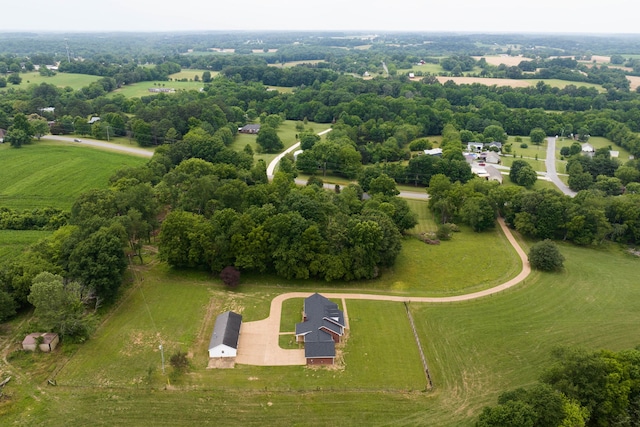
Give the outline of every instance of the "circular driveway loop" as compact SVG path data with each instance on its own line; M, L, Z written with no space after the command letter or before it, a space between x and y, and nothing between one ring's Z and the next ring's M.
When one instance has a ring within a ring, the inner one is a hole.
M249 365L268 366L305 365L304 349L287 350L280 348L279 341L281 314L283 301L292 298L305 298L311 295L311 292L291 292L278 295L272 300L269 317L259 321L242 323L237 352L236 363ZM502 284L492 288L468 294L446 297L419 297L363 294L335 293L323 292L322 295L328 298L341 299L353 299L404 302L435 303L465 301L479 298L497 293L514 286L522 281L530 274L531 270L527 255L517 242L502 218L498 218L498 222L508 240L516 251L522 263L522 270L517 276Z

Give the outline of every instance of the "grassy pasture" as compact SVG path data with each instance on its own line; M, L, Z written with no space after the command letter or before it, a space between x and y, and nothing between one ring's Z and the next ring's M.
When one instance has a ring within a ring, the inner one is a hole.
M25 89L31 85L39 85L42 83L50 84L61 88L70 87L76 90L87 86L93 82L99 80L101 76L95 76L82 74L66 73L58 73L54 76L47 77L39 75L39 72L30 72L26 73L21 73L22 80L21 84L17 85L8 84L6 88L0 88L0 92L7 90L9 88L16 88Z
M26 230L0 230L0 262L11 259L20 254L25 247L35 243L51 235L52 231Z
M237 365L233 370L204 370L200 358L191 371L165 391L161 389L166 382L160 373L160 356L154 341L158 330L164 338L202 354L207 346L199 337L210 335L212 320L204 320L208 301L216 313L233 306L248 307L256 303L268 306L268 297L258 302L253 293L272 293L273 287L246 287L229 293L202 274L178 274L158 265L147 272L139 290L135 287L91 341L81 346L57 375L58 387L41 392L28 389L39 398L23 400L19 410L0 409L9 423L37 422L51 419L50 425L78 425L98 418L97 425L134 425L192 423L223 417L228 424L257 425L276 423L296 426L300 419L314 419L313 425L339 424L472 426L482 406L494 403L500 391L533 383L549 363L551 349L561 344L618 350L638 345L637 325L640 320L640 289L636 282L638 260L613 245L591 250L561 243L561 250L567 259L564 273L533 273L524 284L503 293L475 301L443 304L410 304L436 388L424 393L424 377L402 303L346 300L352 329L344 353L344 369L330 370L299 367L257 367ZM381 337L393 337L393 345L381 345ZM329 412L325 408L338 402Z
M51 206L68 210L79 194L93 188L102 188L106 186L108 177L117 169L126 166L143 165L147 160L136 156L56 143L42 142L35 142L18 149L12 149L6 143L0 147L0 168L3 172L3 178L0 182L0 205L16 209L26 209Z
M124 86L114 91L110 92L109 96L112 96L116 94L121 94L128 98L136 97L139 98L145 96L156 95L159 93L151 92L148 89L157 88L172 88L177 91L184 90L186 91L191 90L198 90L204 86L204 83L191 81L186 82L176 81L145 81Z
M251 146L255 154L254 157L255 160L263 159L267 165L278 155L278 153L272 154L262 153L258 153L259 146L256 144L257 135L245 134L237 134L233 142L230 147L237 151L242 151L247 144ZM284 145L284 149L285 149L296 143L298 140L295 135L299 133L295 127L297 122L292 120L286 120L281 124L277 130L278 134ZM307 129L311 129L316 133L320 132L331 127L331 124L309 123L304 127Z
M270 66L282 68L289 68L294 67L299 65L308 64L315 65L319 63L323 63L327 61L321 60L303 60L301 61L291 61L283 63L281 63L267 64Z

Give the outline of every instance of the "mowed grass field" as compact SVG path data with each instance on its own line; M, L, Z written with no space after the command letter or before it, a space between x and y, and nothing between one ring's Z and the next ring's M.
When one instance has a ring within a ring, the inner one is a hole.
M6 144L0 145L0 168L3 178L0 182L0 206L16 209L27 209L50 206L68 210L79 195L89 189L106 187L108 178L118 169L125 166L135 166L144 164L147 159L129 155L58 143L36 141L19 149L13 149Z
M168 76L173 80L167 81L149 81L139 82L124 86L110 93L108 96L112 96L116 94L121 94L128 98L135 97L139 98L144 96L155 95L159 93L155 92L150 92L149 89L158 88L163 88L167 89L171 88L177 91L199 90L206 85L201 81L203 73L208 70L196 69L184 69L177 73ZM220 74L214 71L210 71L212 78ZM200 81L194 81L197 75ZM179 81L186 78L189 81Z
M16 88L25 89L32 84L39 85L42 83L50 84L61 88L70 87L76 90L87 86L93 82L99 80L101 76L95 76L82 74L66 73L58 73L54 76L47 77L39 75L39 72L30 72L26 73L21 73L22 82L18 85L9 84L4 88L0 88L0 92L5 91L9 88Z

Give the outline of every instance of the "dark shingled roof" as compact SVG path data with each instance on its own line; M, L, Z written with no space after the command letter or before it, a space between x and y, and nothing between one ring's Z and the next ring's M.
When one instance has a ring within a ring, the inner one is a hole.
M309 358L316 357L335 357L335 344L331 335L320 328L325 328L334 332L339 335L342 335L342 331L345 325L344 314L334 302L319 294L316 293L305 299L304 304L304 310L307 320L303 322L296 324L296 335L303 335L305 344L305 357Z
M232 348L237 349L239 335L242 319L242 315L229 311L219 314L216 320L213 333L210 341L209 348L210 349L214 348L219 345L222 344Z

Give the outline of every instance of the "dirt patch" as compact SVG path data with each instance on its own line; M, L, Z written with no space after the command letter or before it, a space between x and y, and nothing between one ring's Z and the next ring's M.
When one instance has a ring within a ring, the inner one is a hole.
M207 369L231 369L235 367L235 357L226 357L224 358L220 357L215 358L209 358L209 363L208 361Z
M143 351L147 351L148 348L157 348L157 343L163 342L160 333L154 333L146 331L140 331L132 330L129 334L127 342L120 351L120 354L130 357Z
M519 65L521 61L527 60L531 60L520 55L518 56L500 55L498 56L486 56L484 57L487 63L491 65L498 66L502 64L509 66L515 66ZM477 60L483 58L479 56L473 58Z
M630 82L630 89L632 90L636 90L640 85L640 77L636 76L626 76L627 78Z

